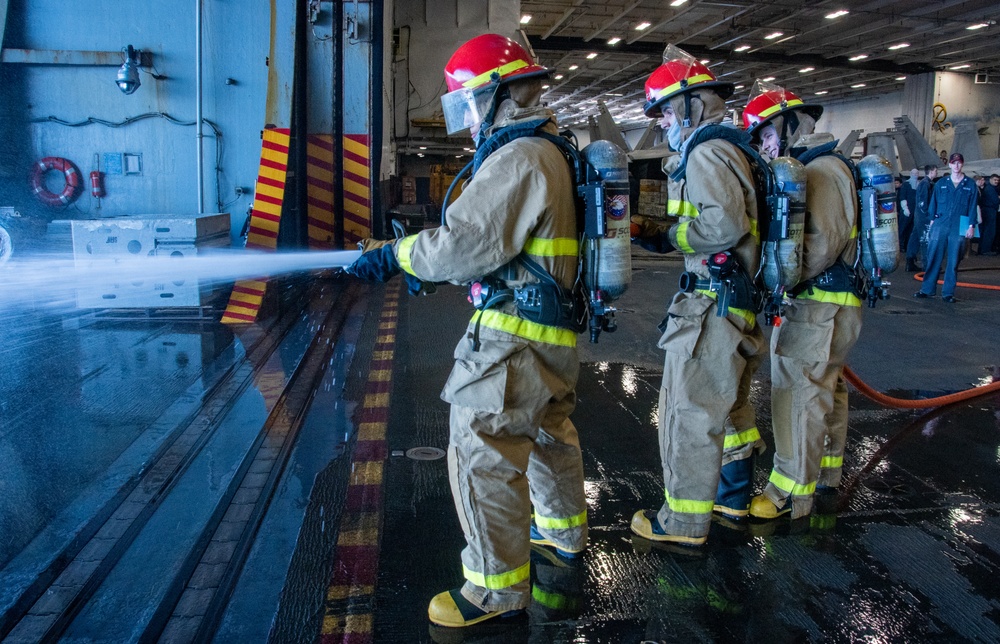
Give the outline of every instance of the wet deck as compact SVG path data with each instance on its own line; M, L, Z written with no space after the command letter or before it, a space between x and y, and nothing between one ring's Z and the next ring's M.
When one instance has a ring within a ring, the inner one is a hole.
M334 279L285 280L272 292L259 325L234 331L216 324L169 321L109 321L68 311L4 311L0 406L0 637L13 641L190 641L581 642L704 641L1000 641L1000 592L993 581L1000 565L1000 395L929 412L885 410L854 394L841 504L797 522L715 524L705 549L670 550L632 538L626 522L636 509L657 506L663 494L654 423L661 357L654 331L681 267L675 259L638 259L631 292L621 303L620 332L580 348L584 360L574 421L581 432L592 542L579 564L533 555L535 600L526 615L463 631L429 628L425 606L434 593L460 585L462 537L449 492L445 460L433 458L447 446L447 405L437 398L470 310L462 292L447 287L427 299L399 295L398 284L369 288ZM893 299L866 313L864 331L849 363L869 385L907 397L927 397L989 382L1000 365L995 317L998 293L959 288L957 305L911 299L910 275L897 273ZM1000 285L1000 261L971 257L960 279ZM767 364L754 385L759 427L770 443ZM764 455L757 476L762 483L771 454Z

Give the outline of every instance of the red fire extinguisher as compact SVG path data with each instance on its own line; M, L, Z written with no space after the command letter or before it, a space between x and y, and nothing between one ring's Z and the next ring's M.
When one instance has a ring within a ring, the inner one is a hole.
M103 173L97 170L90 172L91 195L95 198L102 198L105 194L103 186Z

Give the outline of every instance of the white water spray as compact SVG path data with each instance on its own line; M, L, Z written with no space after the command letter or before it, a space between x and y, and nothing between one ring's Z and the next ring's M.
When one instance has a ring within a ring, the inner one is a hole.
M149 283L197 280L200 285L212 285L246 279L262 279L286 274L343 267L352 263L361 255L361 251L297 252L296 253L240 251L230 252L221 251L194 256L160 256L140 258L89 258L84 261L62 258L43 257L18 258L0 266L0 311L6 312L27 306L58 307L75 307L77 291L115 283Z

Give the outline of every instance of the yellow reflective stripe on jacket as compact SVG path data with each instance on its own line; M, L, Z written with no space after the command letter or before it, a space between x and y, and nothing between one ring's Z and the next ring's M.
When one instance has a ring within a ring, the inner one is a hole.
M464 82L463 87L473 89L482 85L489 81L491 76L495 72L502 78L512 72L530 65L526 60L518 59L478 75Z
M513 571L497 574L487 575L474 571L463 565L463 572L466 579L472 583L483 588L494 590L499 590L508 588L516 584L529 578L530 568L530 564L526 563Z
M685 253L695 253L694 249L690 246L687 240L687 233L690 222L681 222L677 228L676 237L678 248Z
M760 239L759 230L759 226L758 221L754 219L749 219L750 228L750 232L753 237L758 240Z
M734 434L727 434L724 439L724 448L729 449L753 443L761 439L757 426Z
M666 501L670 509L675 512L695 514L711 514L715 503L714 500L705 501L681 499L675 499L670 497L669 493L665 492Z
M562 256L577 257L579 253L579 241L575 238L560 238L548 239L531 237L525 245L524 250L527 254L538 256L551 257Z
M700 74L687 79L687 88L691 88L702 83L716 80L712 75L706 74ZM659 91L656 95L657 99L680 90L682 87L682 81L679 81Z
M851 230L850 239L856 239L858 235L858 230L857 225L854 225Z
M735 315L743 319L752 327L756 325L756 313L752 311L730 306L727 313ZM695 291L717 301L718 294L706 289L698 289Z
M576 347L577 335L571 330L539 324L519 317L494 310L486 310L484 311L476 311L472 318L471 323L479 322L481 326L504 332L526 339L561 346Z
M699 212L694 204L687 201L670 199L667 201L666 214L671 215L684 216L694 218L698 216Z
M821 468L841 468L843 465L843 457L828 456L824 456L821 460Z
M411 250L416 240L417 235L411 235L405 237L398 242L396 249L396 259L402 270L411 275L415 275L411 266Z
M803 104L803 101L799 99L792 99L783 103L779 103L763 110L760 112L759 116L761 120L766 119L775 113L785 108L788 108Z
M773 469L768 480L785 493L792 495L810 495L814 494L816 486L816 481L812 482L806 485L801 485L796 483L791 479L781 474Z
M542 516L536 513L534 517L536 526L547 529L567 529L576 527L585 524L587 519L587 513L585 509L581 514L566 518L555 518Z
M849 292L834 292L826 291L814 286L812 289L807 289L798 295L795 299L814 301L848 307L861 307L862 303L860 299L853 293Z

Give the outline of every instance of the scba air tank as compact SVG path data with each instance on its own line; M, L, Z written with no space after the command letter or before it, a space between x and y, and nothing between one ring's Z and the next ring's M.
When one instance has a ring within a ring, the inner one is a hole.
M860 259L861 265L868 273L886 274L895 270L898 263L898 226L896 208L896 195L892 169L888 161L878 155L873 154L863 158L857 166L861 181L859 188L860 200L859 231Z
M804 165L792 157L779 157L770 163L776 186L776 194L770 197L772 216L763 245L762 270L765 284L769 290L790 289L801 281L803 239L805 222L807 174Z
M600 292L605 302L613 301L621 297L627 290L631 280L631 262L628 166L626 154L620 147L608 141L601 140L591 143L582 150L582 156L598 174L603 188L603 208L595 209L601 213L593 213L604 221L587 222L586 228L583 271L585 284L588 290Z

